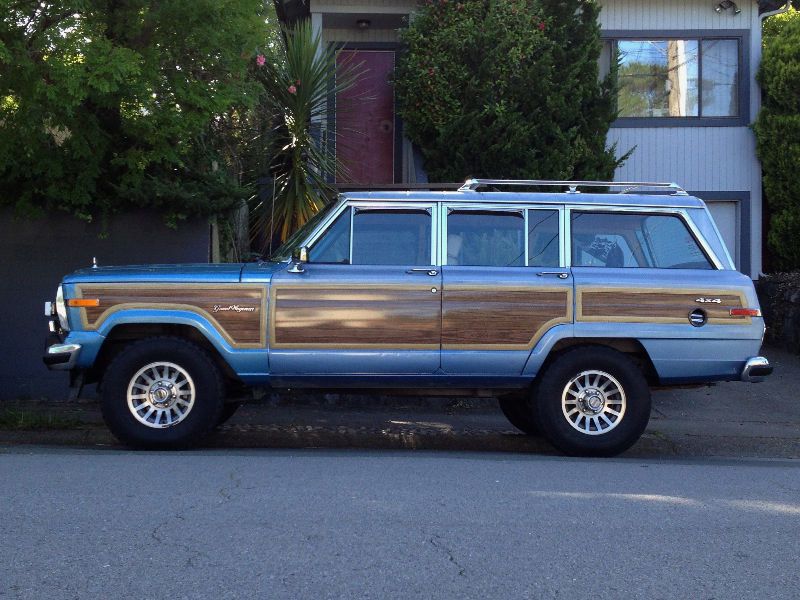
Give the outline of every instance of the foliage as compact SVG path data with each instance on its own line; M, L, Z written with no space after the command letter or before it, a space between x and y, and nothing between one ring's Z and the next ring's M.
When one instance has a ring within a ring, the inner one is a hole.
M408 137L421 148L431 181L461 181L467 176L484 177L569 179L573 178L610 179L620 162L615 157L615 148L605 148L608 127L615 117L613 76L601 82L598 78L598 61L602 48L598 22L599 6L592 0L510 0L499 2L488 0L428 0L419 10L402 36L409 50L400 58L395 83L399 107Z
M765 47L776 37L780 34L787 23L794 19L800 18L800 12L797 7L800 6L800 1L795 1L795 6L791 8L787 12L775 15L764 20L762 28L762 45Z
M173 217L217 212L246 194L226 167L226 156L218 144L220 123L257 102L261 90L250 75L254 70L254 53L269 35L261 0L126 0L118 3L95 0L9 0L0 18L0 204L14 205L21 211L61 209L86 219L132 205L157 207Z
M758 76L763 92L763 107L754 126L757 140L757 150L764 172L763 182L766 201L771 214L768 233L768 242L778 259L778 267L792 269L800 268L800 171L797 167L800 163L800 18L791 18L765 48Z
M280 56L264 64L258 77L264 87L265 108L276 122L276 150L272 157L270 168L274 181L274 205L272 186L268 190L268 200L259 199L254 207L254 234L268 243L275 231L279 232L279 238L283 240L321 209L334 192L328 177L339 172L340 168L331 154L327 153L319 142L320 124L327 120L328 96L347 90L361 73L360 66L352 64L337 65L338 50L322 43L319 34L315 34L309 21L299 21L285 32L285 42L278 51Z

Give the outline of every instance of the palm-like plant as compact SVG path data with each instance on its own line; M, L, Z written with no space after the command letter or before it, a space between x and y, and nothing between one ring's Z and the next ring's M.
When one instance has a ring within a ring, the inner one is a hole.
M341 63L337 66L338 49L323 44L319 35L314 33L310 21L304 20L285 30L284 41L276 60L265 61L259 72L265 91L265 104L276 117L277 149L272 159L270 169L274 176L274 190L270 190L269 200L258 200L253 209L253 225L258 237L271 239L274 233L278 233L281 240L286 239L291 232L301 226L323 207L335 190L328 180L333 176L343 175L342 168L315 136L327 119L329 99L352 86L361 74L360 65Z

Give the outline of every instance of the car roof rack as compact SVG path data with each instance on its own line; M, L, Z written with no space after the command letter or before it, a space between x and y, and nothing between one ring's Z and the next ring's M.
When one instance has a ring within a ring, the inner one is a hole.
M477 191L480 187L491 186L537 186L568 187L567 193L579 194L578 187L599 187L622 188L618 193L624 194L649 188L653 190L669 190L674 195L689 195L682 187L675 183L645 182L623 182L589 181L541 180L517 180L495 179L469 179L457 190L462 192L469 191Z

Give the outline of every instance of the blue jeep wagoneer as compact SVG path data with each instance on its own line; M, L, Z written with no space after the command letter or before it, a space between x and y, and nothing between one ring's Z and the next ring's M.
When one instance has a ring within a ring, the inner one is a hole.
M566 454L612 456L632 446L644 431L650 415L650 386L733 380L752 381L770 374L772 367L759 353L765 327L751 280L736 270L705 204L674 184L471 180L456 192L376 192L343 194L286 242L269 261L245 264L159 265L87 268L66 276L48 310L53 338L43 359L51 369L72 370L74 380L100 382L103 414L110 429L122 442L141 447L183 447L194 444L235 411L232 391L249 385L282 388L414 390L422 394L493 393L511 423L526 433L540 432ZM516 192L533 188L552 192Z

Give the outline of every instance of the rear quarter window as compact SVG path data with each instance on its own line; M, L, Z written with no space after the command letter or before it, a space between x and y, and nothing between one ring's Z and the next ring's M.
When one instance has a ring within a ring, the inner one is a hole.
M571 217L572 266L582 266L618 268L713 269L712 264L683 220L678 215L647 213L573 211Z

